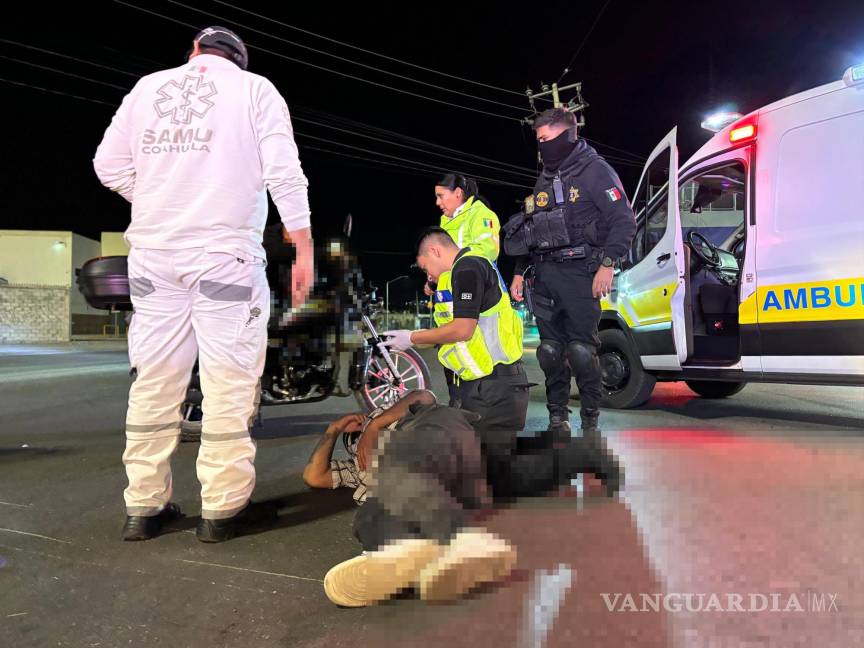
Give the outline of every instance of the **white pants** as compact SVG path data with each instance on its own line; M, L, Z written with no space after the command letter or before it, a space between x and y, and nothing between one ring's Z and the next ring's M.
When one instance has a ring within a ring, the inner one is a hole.
M138 371L130 390L126 426L126 448L123 457L129 484L124 494L128 515L156 516L172 496L171 457L179 442L181 407L197 356L203 397L203 417L201 441L197 462L197 475L201 484L202 518L217 519L233 516L248 503L255 484L256 445L249 433L257 405L258 383L265 361L270 300L263 259L247 258L197 249L177 250L131 249L128 260L130 288L134 310L128 337L130 364Z

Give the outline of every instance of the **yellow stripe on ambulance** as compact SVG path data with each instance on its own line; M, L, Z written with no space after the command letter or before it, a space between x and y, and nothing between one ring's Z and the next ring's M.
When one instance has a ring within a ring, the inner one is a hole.
M744 324L760 324L864 319L864 277L846 279L766 286L759 287L755 293L742 303L739 312L739 323Z

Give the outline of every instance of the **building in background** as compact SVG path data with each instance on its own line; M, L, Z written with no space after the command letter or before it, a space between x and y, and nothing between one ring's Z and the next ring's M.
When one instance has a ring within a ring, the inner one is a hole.
M106 325L117 324L117 318L103 311L88 307L75 282L76 272L86 261L95 257L129 254L121 233L103 233L100 242L70 232L52 231L0 230L0 343L63 342L75 336L100 335L117 329L105 329Z

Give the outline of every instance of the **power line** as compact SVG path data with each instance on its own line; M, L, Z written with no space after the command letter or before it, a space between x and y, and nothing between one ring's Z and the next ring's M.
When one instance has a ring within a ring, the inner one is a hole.
M410 159L356 146L333 140L295 131L296 135L351 149L413 164L418 165L426 166L433 170L447 172L454 171L451 169L429 164ZM473 176L479 179L496 184L507 186L527 188L532 188L526 185L483 176ZM457 172L465 174L462 171L456 170Z
M0 58L33 67L54 72L63 75L76 78L98 84L121 90L128 91L128 88L110 83L101 81L61 70L47 66L42 65L3 55L0 55Z
M536 169L531 167L516 165L455 149L393 131L322 111L295 105L292 108L292 118L299 119L298 115L306 114L316 116L322 119L329 119L349 127L365 129L373 133L379 133L410 142L494 163L530 173L532 177L536 177ZM624 157L613 154L604 155L605 159L627 164L638 164L641 168L646 158L590 138L584 137L580 134L580 138L599 146L625 153L631 157Z
M465 153L458 150L427 142L408 136L344 118L340 118L346 122L361 126L374 132L379 131L405 139L462 155L466 155L517 169L515 172L495 166L458 158L452 158L460 162L488 168L502 172L507 172L533 178L533 174L524 173L530 169L471 154ZM110 87L128 92L129 88L91 78L50 67L11 57L0 55L1 58L67 76ZM4 39L0 39L1 41L31 49L36 49L43 52L102 68L108 67L97 63L51 51ZM440 157L447 157L445 155L392 141L388 141L368 135L354 132L352 134L369 139L377 140L397 146ZM644 159L628 151L585 137L586 141L608 148L619 151L635 158ZM637 163L626 158L610 155L606 158L619 164L641 166L641 162ZM82 97L68 93L53 91L57 94L64 94L76 98L106 105L115 105L109 103ZM330 125L321 124L301 117L295 116L298 121L305 121L344 132L352 132ZM137 75L115 68L109 68L114 71L132 76ZM500 182L495 179L478 177L494 182ZM36 86L29 86L37 89L50 90ZM26 86L29 84L18 84Z
M369 152L373 154L401 160L403 163L393 163L381 160L331 151L317 147L304 145L302 149L308 149L360 160L372 163L412 170L425 176L431 171L448 171L450 170L416 161L389 155L325 139L296 132L297 136L308 137L358 150ZM94 99L12 80L0 77L0 82L6 83L17 86L68 97L116 108L118 104ZM495 184L517 187L525 186L489 178L477 177ZM422 166L413 166L404 162Z
M521 119L458 104L413 92L332 69L289 56L264 48L247 43L247 48L260 51L297 63L334 74L410 96L456 108L521 123ZM123 0L113 0L114 2L151 15L191 28L196 29L195 25L128 3Z
M535 175L536 169L504 162L496 159L486 157L452 148L386 129L317 110L295 105L292 109L293 114L309 114L324 119L329 119L346 126L356 128L364 129L368 132L386 135L408 142L419 144L441 150L447 151L512 168L516 170L528 172Z
M305 151L310 150L353 159L360 160L373 164L385 165L390 167L394 167L405 172L409 172L413 175L421 175L428 178L430 173L430 169L412 166L401 163L396 163L359 156L308 145L302 145L300 148Z
M34 46L6 39L0 38L0 42L13 45L36 51L87 64L97 67L105 69L136 78L140 77L140 75L119 69L72 56Z
M287 28L359 51L388 60L449 78L514 95L524 98L525 94L519 92L480 82L419 65L357 46L292 25L261 14L256 13L221 0L213 0L217 3L264 20L269 21Z
M355 136L373 140L435 156L442 157L477 166L489 168L504 173L508 173L533 179L534 175L520 171L511 170L498 166L476 162L462 158L456 158L444 153L437 153L409 145L396 142L382 138L341 128L333 125L315 121L294 115L294 120L324 127L337 131L347 133Z
M185 4L177 0L165 0L168 2L186 9L199 12L219 20L230 21L238 27L309 51L370 70L411 82L454 94L524 112L523 108L450 88L431 83L373 66L294 41L282 37L238 22L212 12Z
M435 147L438 147L455 153L486 160L504 166L511 166L518 170L514 171L496 166L458 158L452 158L458 161L499 171L522 175L526 177L533 177L523 172L530 170L523 167L519 167L488 158L471 154L465 153L456 149L451 149L430 143L425 144ZM406 145L365 134L342 129L335 126L307 119L294 115L294 119L298 121L303 121L348 133L361 137L372 139L404 148L409 148L424 153L440 157L450 157L440 153ZM52 55L70 59L90 65L102 68L108 67L95 62L70 56L57 52L40 48L35 48L22 43L0 39L1 41L16 45L30 49L35 49ZM62 74L72 76L93 82L101 83L103 82L87 77L82 77L54 68L50 68L46 66L38 66ZM358 122L353 122L356 124L372 130L381 130L388 134L411 139L407 136L389 131ZM138 75L116 68L108 68L114 71L135 77ZM22 61L18 59L10 59L29 65L36 65L26 61ZM111 85L114 87L127 91L130 89L124 87ZM352 120L345 119L343 121L352 122Z
M596 140L579 135L583 139L593 144L614 150L626 154L632 158L636 158L634 161L644 162L648 159L643 156L639 156L639 155L626 150L615 147ZM622 159L622 161L626 161L626 159Z
M305 112L321 114L323 119L334 119L350 125L365 128L373 132L378 132L434 148L492 163L501 167L510 167L518 171L535 173L533 169L447 147L399 133L321 111L317 111L310 109L301 109ZM0 38L1 42L59 57L126 75L138 79L140 75L124 70L81 58L11 40ZM295 110L291 110L294 114L293 119L341 130L329 124L321 124L298 116ZM489 165L485 165L467 160L461 160L468 163L504 171L505 169ZM345 131L363 137L371 138L370 136L350 131ZM389 142L396 146L412 148L395 142ZM441 155L430 151L424 151L432 155Z
M570 67L576 59L586 43L587 43L588 39L611 1L612 0L606 0L603 6L595 18L595 19L579 46L562 73L557 82L559 84L566 74L570 71Z
M58 95L61 95L74 98L85 101L105 105L116 108L118 104L103 101L51 89L26 83L16 81L4 78L0 78L0 82L3 82L14 85L33 89Z

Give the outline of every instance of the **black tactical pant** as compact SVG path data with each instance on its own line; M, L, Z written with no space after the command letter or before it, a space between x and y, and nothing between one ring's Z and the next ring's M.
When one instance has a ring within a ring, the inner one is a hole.
M547 406L551 412L566 413L570 390L571 375L575 376L580 394L583 425L586 417L596 421L601 395L601 376L597 350L599 346L598 327L601 311L600 302L591 295L594 273L586 260L568 260L559 262L547 260L536 262L533 295L534 312L540 335L541 342L537 352L538 361L546 377Z
M456 409L432 404L411 413L393 430L388 432L369 476L374 480L366 501L356 512L353 524L354 534L365 550L372 551L395 540L406 538L427 538L446 544L452 535L470 523L470 511L487 508L491 505L479 440L471 424L474 417Z
M497 365L492 375L476 380L459 382L461 408L479 415L480 419L473 424L480 440L486 465L486 476L495 498L506 498L547 494L559 481L557 473L556 451L546 447L529 448L530 440L517 439L517 435L525 426L529 397L527 377L522 362L518 361L512 365Z

